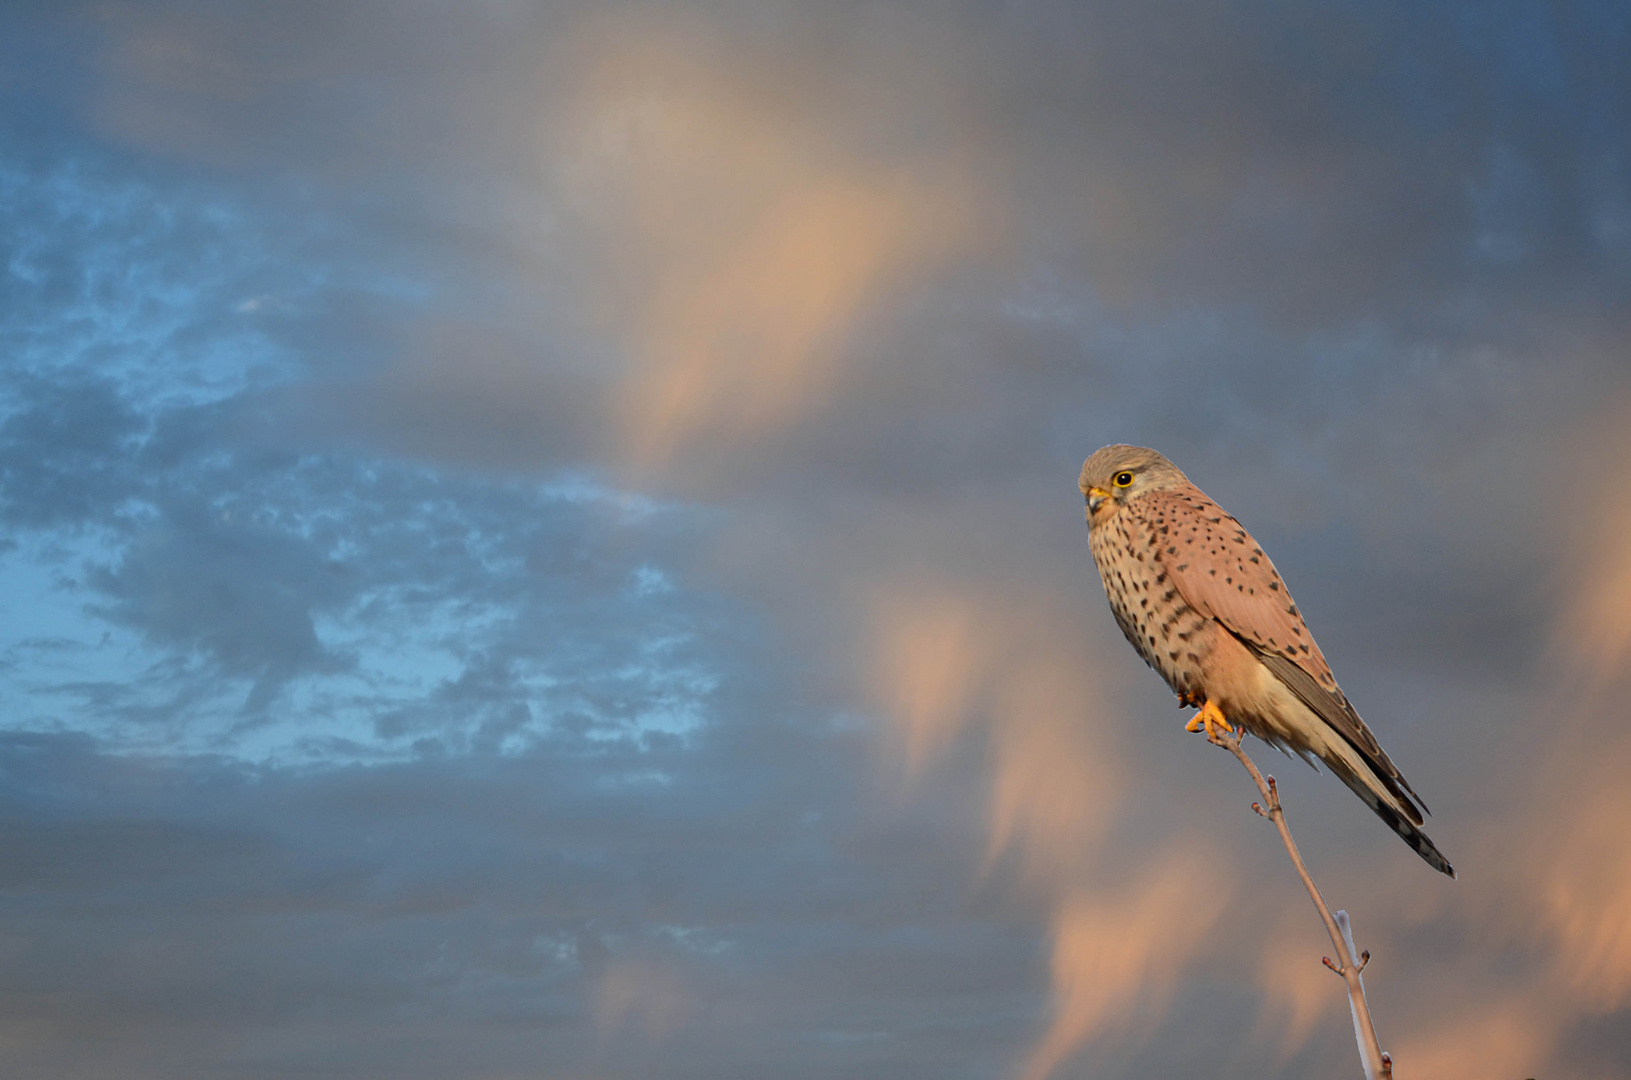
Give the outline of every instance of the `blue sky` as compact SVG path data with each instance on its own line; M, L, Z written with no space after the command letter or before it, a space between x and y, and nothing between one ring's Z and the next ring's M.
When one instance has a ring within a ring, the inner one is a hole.
M1409 1076L1600 1077L1631 1055L1631 847L1623 833L1631 750L1611 707L1626 689L1631 613L1631 22L1617 5L520 3L199 4L13 4L0 19L0 1058L8 1077L1104 1077L1353 1075L1352 1034L1316 921L1232 763L1201 742L1114 630L1089 556L1074 475L1087 453L1113 440L1157 446L1254 531L1291 584L1343 687L1436 814L1429 830L1463 875L1440 881L1330 777L1277 761L1293 826L1331 899L1354 912L1381 1037Z

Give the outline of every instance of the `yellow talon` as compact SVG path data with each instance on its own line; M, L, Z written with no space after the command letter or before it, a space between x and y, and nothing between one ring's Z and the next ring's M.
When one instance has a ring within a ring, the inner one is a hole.
M1232 734L1235 729L1229 723L1215 701L1209 698L1196 716L1187 723L1185 730L1194 733L1205 731L1210 739L1214 734L1213 727L1220 727Z

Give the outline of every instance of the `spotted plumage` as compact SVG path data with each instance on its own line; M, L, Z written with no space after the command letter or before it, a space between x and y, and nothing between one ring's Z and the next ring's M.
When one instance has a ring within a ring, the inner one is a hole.
M1239 522L1192 484L1184 474L1155 450L1114 444L1098 451L1085 462L1078 484L1087 500L1091 550L1117 623L1134 648L1188 706L1210 703L1229 720L1272 745L1322 761L1431 865L1454 878L1454 869L1420 828L1426 808L1346 698L1274 564Z

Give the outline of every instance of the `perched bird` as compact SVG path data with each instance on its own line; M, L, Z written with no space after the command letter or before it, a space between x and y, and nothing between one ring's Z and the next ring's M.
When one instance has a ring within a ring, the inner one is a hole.
M1322 761L1429 864L1454 879L1455 870L1421 829L1426 808L1344 695L1274 565L1245 529L1161 454L1151 449L1121 444L1103 447L1085 461L1078 484L1086 500L1091 550L1117 623L1143 659L1165 679L1183 705L1201 708L1186 730L1234 729L1230 721L1271 745Z

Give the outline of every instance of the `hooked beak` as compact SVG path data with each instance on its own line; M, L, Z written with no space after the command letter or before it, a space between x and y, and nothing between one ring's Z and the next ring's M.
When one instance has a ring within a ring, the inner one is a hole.
M1105 500L1109 497L1109 492L1095 486L1087 489L1086 494L1086 504L1090 515L1096 512Z

